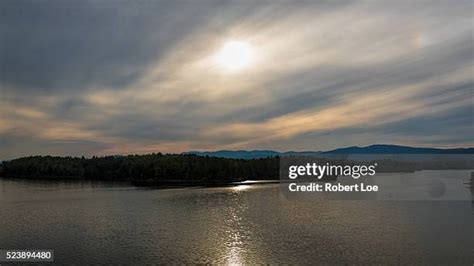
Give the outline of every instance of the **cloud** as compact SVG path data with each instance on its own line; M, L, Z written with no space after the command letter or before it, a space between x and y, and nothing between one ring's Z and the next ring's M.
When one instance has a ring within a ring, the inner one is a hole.
M195 26L205 21L208 12L214 12L218 5L191 5L187 2L170 3L166 1L155 2L151 1L100 1L46 1L42 2L28 1L2 1L1 32L2 84L12 86L17 89L52 90L81 90L93 86L116 88L123 88L135 81L148 66L172 48L175 42L192 31Z
M86 154L142 153L156 151L177 152L193 149L248 148L299 149L328 149L346 145L361 145L381 142L402 144L448 146L473 144L472 112L474 60L472 1L418 1L274 1L257 3L253 1L137 1L131 2L101 1L50 1L1 1L0 8L7 11L0 18L0 68L0 149L2 158L39 153ZM255 63L239 72L229 73L219 68L214 59L215 52L228 40L241 40L250 43L256 55ZM19 142L31 144L31 150L24 145Z

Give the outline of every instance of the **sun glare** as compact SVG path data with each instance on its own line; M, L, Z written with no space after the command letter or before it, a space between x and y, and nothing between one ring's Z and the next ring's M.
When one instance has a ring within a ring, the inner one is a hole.
M249 66L252 62L254 56L252 47L248 43L240 41L229 41L223 45L221 49L217 52L216 57L216 61L219 66L228 70L235 71L240 70Z

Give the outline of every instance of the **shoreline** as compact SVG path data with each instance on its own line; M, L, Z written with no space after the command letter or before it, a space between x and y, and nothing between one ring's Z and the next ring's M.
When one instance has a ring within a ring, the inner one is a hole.
M166 180L160 181L146 180L142 181L130 180L93 179L80 178L74 177L66 178L68 177L34 177L36 178L6 177L0 176L0 179L9 180L41 182L86 182L114 183L119 184L127 184L137 188L154 188L161 189L182 188L205 187L226 187L244 185L258 185L275 184L294 183L317 182L327 182L336 181L337 177L332 179L318 180L307 179L291 180L272 179L256 180L231 181L227 182L219 182L194 180ZM470 181L464 183L469 186L471 190L474 190L474 169L462 169L471 171ZM385 174L402 173L408 173L406 172L393 172L387 173L381 172Z
M203 187L224 187L228 186L249 185L257 185L272 184L283 183L286 182L278 179L258 180L232 181L234 182L211 182L203 181L181 180L169 180L157 182L155 181L148 181L142 182L130 180L122 180L100 179L69 178L63 177L59 178L53 178L49 177L39 178L38 177L32 178L10 177L4 177L0 176L0 179L7 180L23 181L42 182L90 182L111 183L115 183L128 184L134 187L141 188L170 188Z

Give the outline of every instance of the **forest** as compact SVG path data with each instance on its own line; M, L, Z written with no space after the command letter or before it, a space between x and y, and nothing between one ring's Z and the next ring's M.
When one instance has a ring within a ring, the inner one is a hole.
M3 162L0 168L0 176L14 178L37 179L56 179L60 178L67 179L109 180L120 181L130 181L140 184L155 184L170 182L191 183L195 182L218 183L227 183L251 179L255 180L274 179L279 179L278 157L248 160L240 159L231 159L203 156L180 154L166 154L156 153L145 155L111 156L86 158L45 156L31 156Z
M179 185L206 184L224 184L247 180L276 180L280 178L280 163L287 160L280 160L279 156L255 159L235 159L187 154L170 154L154 153L145 155L110 156L85 158L81 157L31 156L2 162L0 166L0 177L30 179L78 179L97 180L130 181L136 185L150 185L173 184ZM471 155L461 160L450 160L410 161L376 160L378 164L376 173L393 172L411 172L419 170L474 169L474 162ZM321 164L329 163L334 164L346 164L351 165L358 162L342 160L318 158L312 157L312 160ZM284 162L281 167L286 167Z

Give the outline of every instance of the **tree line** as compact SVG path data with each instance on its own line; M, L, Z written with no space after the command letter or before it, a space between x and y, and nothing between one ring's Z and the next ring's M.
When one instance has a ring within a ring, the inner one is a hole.
M231 159L203 156L180 154L167 154L155 153L146 155L111 156L86 158L46 156L31 156L3 162L0 169L0 176L6 177L32 179L59 179L57 178L126 181L156 183L170 181L190 182L194 181L209 182L234 182L248 179L259 180L279 178L279 170L278 157L248 160L242 159Z
M154 153L145 155L111 156L86 158L79 157L37 156L25 157L1 163L0 168L0 177L32 179L78 179L99 180L130 181L138 185L153 185L163 183L185 184L208 183L225 183L249 180L271 180L280 178L280 156L256 159L235 159L195 155L191 154L170 154ZM411 172L419 170L468 169L474 169L474 161L470 156L452 160L400 161L382 159L377 161L378 165L376 171L377 173L396 172ZM347 164L352 165L358 162L344 160L317 158L312 159L319 164L329 163L339 165ZM368 165L372 162L364 162Z

